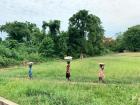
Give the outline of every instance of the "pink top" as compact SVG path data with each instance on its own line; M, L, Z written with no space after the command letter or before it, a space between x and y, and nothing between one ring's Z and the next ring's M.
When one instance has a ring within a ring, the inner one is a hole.
M102 70L100 70L98 75L100 75L98 76L103 78L104 76L104 71Z

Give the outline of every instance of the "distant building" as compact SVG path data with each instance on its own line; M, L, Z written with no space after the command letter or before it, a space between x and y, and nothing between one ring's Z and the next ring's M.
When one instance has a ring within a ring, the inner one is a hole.
M104 43L111 42L113 42L115 40L111 37L104 37L103 40Z

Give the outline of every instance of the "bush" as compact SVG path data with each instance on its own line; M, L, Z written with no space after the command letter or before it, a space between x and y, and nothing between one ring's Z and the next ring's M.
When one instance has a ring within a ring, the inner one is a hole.
M40 46L39 51L41 54L42 55L48 57L46 56L51 56L52 57L54 53L54 44L53 40L49 37L45 37L47 38L44 38Z
M4 57L0 57L0 67L5 67L19 64L20 62L14 59Z
M11 52L11 56L12 58L20 61L24 59L24 56L21 55L23 54L21 54L17 51L14 49L12 49ZM22 53L24 53L23 51Z
M45 60L37 53L32 53L28 56L27 60L35 62L41 62Z
M11 51L11 50L7 48L3 45L1 45L0 48L0 56L6 57L10 58L12 56Z
M8 40L7 43L7 47L11 49L13 48L17 48L18 46L18 42L15 40Z

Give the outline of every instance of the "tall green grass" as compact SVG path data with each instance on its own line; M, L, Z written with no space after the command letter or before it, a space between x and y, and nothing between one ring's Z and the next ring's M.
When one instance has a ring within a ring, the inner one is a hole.
M139 68L140 60L140 54L136 54L132 53L133 54L118 54L99 57L88 58L76 60L73 60L71 64L71 80L69 83L65 78L65 74L66 62L62 60L50 61L33 66L33 79L29 80L27 76L28 67L17 67L1 69L0 72L0 95L13 101L21 105L139 105L140 93L140 66ZM98 63L103 61L105 64L105 84L99 84L98 81L98 68L99 70Z

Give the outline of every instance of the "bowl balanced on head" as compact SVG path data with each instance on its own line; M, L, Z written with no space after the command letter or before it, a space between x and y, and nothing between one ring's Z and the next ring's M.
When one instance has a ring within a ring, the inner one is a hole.
M67 61L71 61L72 59L72 57L71 56L67 56L63 58Z

